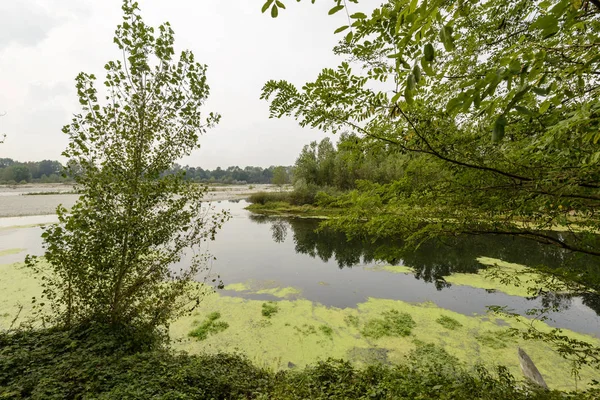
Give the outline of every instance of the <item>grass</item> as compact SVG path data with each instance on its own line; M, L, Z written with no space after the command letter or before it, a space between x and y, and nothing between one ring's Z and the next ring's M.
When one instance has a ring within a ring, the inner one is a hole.
M267 317L265 318L270 318L279 311L279 309L276 303L272 302L262 303L262 311L261 309L262 316Z
M225 330L229 327L229 323L222 321L217 321L221 318L221 314L218 312L211 312L207 317L200 325L189 333L189 336L197 338L199 340L203 340L207 339L209 335L216 334Z
M450 317L443 315L436 320L437 323L441 325L445 328L451 330L455 330L463 326L461 323L454 319Z
M367 321L361 331L363 336L377 339L388 336L389 337L402 337L409 336L416 324L410 314L406 313L402 313L395 310L389 310L391 311L386 311L381 314L383 318L374 318Z

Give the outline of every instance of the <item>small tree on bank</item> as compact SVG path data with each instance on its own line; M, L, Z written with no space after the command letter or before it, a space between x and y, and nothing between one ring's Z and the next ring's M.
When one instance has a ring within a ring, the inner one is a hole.
M278 166L273 169L273 176L271 180L272 184L273 184L277 185L280 189L281 191L282 186L286 184L289 180L287 172L284 166Z
M206 119L199 112L210 91L205 77L206 67L196 62L192 53L186 50L175 59L173 30L167 22L156 31L142 21L137 2L125 0L123 4L124 18L116 31L114 41L122 52L124 59L106 63L106 102L99 102L93 74L80 73L75 81L82 110L63 130L69 137L69 144L63 155L69 158L69 169L77 165L81 173L74 175L82 195L70 212L60 206L57 210L59 223L47 228L43 234L46 264L28 257L28 264L39 270L49 268L43 279L44 293L54 312L55 322L67 327L96 323L119 327L128 326L150 331L162 326L198 302L199 294L194 280L203 268L204 260L198 249L202 242L214 238L216 231L227 217L224 213L208 215L200 203L207 188L184 181L183 174L162 174L177 160L199 147L199 135L218 122L219 116L211 113ZM181 261L186 251L195 253L183 269L176 271L172 266Z

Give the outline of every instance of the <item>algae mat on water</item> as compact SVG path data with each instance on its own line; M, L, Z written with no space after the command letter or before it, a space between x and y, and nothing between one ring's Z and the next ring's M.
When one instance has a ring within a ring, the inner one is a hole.
M514 321L505 321L483 316L467 316L440 308L431 303L412 304L396 300L370 298L356 308L339 309L325 306L300 298L294 300L284 299L274 302L269 302L212 294L206 296L195 314L175 321L170 327L174 347L194 353L207 352L242 352L257 364L274 369L298 367L331 357L349 359L359 363L369 362L402 363L405 355L419 343L431 343L439 345L468 365L483 363L489 367L497 364L506 365L516 377L521 377L517 355L517 346L524 348L534 361L552 388L574 390L576 384L570 376L570 364L543 343L519 340L506 334L506 325L517 326ZM29 306L32 296L39 295L40 287L22 264L0 265L0 327L6 328L14 317L18 303ZM211 313L219 313L219 323L227 329L215 329L201 341L188 335L204 322ZM599 372L587 369L581 371L582 381L578 384L581 389ZM268 287L270 293L299 296L299 290ZM568 332L572 337L589 341L600 347L600 341L584 335ZM277 308L277 312L264 316L264 305ZM382 331L376 335L363 335L373 326ZM238 285L229 287L247 291L251 285ZM26 317L31 308L24 308L22 317Z
M214 294L207 297L196 315L178 320L172 325L171 333L177 347L190 352L227 352L236 351L246 354L257 364L274 369L302 366L331 357L348 359L357 362L403 363L405 356L420 343L432 343L442 346L450 353L469 365L481 363L487 366L506 365L516 377L521 377L517 352L519 345L528 352L552 388L573 390L577 387L570 375L570 364L544 343L520 340L507 334L507 326L519 327L518 322L486 316L468 316L440 308L431 303L412 304L396 300L370 298L356 308L339 309L325 306L304 299L276 301L277 312L266 318L263 314L265 301L245 299ZM229 324L228 329L201 342L188 338L188 333L197 326L193 323L215 311L221 312L221 319ZM250 293L253 286L256 293L261 290L256 281L249 284L235 284L226 288ZM586 369L580 373L584 381L577 384L581 388L597 375L598 371ZM578 333L568 332L571 337L588 341L600 346L599 340ZM389 315L404 316L386 324ZM377 335L366 335L374 326L379 330ZM292 288L283 288L281 292L293 292ZM403 326L389 326L396 320ZM539 323L543 329L550 329L546 325Z

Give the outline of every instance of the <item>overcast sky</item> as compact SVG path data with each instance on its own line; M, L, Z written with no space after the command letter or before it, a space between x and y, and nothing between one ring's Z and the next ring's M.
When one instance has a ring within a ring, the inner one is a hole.
M154 26L169 20L175 32L177 50L190 49L195 53L197 60L208 65L208 80L212 91L205 110L219 112L222 116L221 123L201 138L202 148L181 162L206 168L249 165L264 166L293 164L303 145L326 136L320 131L300 128L293 119L268 119L268 103L259 100L261 87L268 79L285 79L299 85L314 79L322 68L338 66L340 60L332 54L332 48L341 37L332 32L347 21L344 12L328 17L327 10L332 7L332 0L322 0L313 5L307 0L300 2L286 0L287 9L276 19L260 12L263 0L139 0L143 17L147 23ZM119 54L112 41L114 30L121 18L121 0L0 0L0 113L7 114L0 118L0 132L7 135L5 143L0 146L0 158L7 157L22 161L35 161L45 159L62 159L60 155L68 140L60 130L79 109L74 87L74 79L78 72L85 71L103 77L103 66L107 61L118 58ZM368 4L371 0L361 2L361 11Z

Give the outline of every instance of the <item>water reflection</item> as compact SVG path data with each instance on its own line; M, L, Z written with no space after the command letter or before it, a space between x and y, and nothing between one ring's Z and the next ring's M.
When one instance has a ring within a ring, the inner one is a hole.
M590 276L600 277L599 260L592 256L576 255L558 247L546 245L522 238L502 236L474 236L449 238L425 242L416 250L404 250L402 241L365 241L354 239L348 240L344 234L325 229L317 230L319 222L311 219L272 217L252 214L249 219L259 224L270 224L273 239L277 244L285 241L289 230L292 234L296 252L320 259L324 262L335 261L340 269L377 262L381 262L393 265L406 265L414 269L414 274L417 279L434 284L438 291L451 286L444 278L454 273L475 273L486 267L476 260L482 256L496 258L508 262L530 266L544 265L551 268L566 267L586 272ZM539 297L543 307L553 308L557 311L566 310L572 305L572 294L542 293ZM582 302L600 315L600 295L592 293L587 293L582 296ZM553 233L557 236L565 234Z

